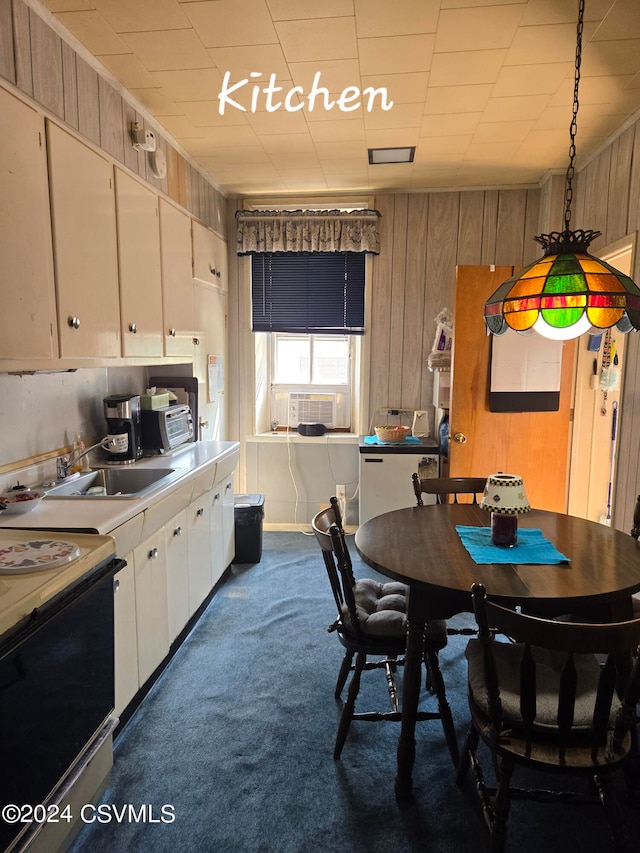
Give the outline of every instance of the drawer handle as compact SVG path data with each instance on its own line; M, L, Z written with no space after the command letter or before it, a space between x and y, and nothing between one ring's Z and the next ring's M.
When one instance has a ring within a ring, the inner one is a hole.
M381 458L365 458L365 463L382 463L384 460Z
M173 532L174 536L181 536L182 534L182 530L181 526L179 526L175 528Z
M68 323L69 327L70 327L77 330L80 326L80 319L77 317L69 316L68 319Z
M155 559L158 557L158 553L159 553L157 548L152 548L149 552L148 556L150 560L151 559Z

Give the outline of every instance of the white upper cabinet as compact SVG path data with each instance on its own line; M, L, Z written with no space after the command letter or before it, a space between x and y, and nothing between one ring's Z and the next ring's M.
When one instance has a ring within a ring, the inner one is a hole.
M2 311L0 315L0 359L51 358L57 356L56 319L44 125L43 116L0 87L0 291L2 295Z
M196 220L192 220L193 275L194 279L226 290L228 286L227 244L219 236Z
M60 344L60 355L64 358L111 358L121 356L115 200L112 163L52 122L47 122L51 208Z
M144 356L159 357L163 355L162 289L160 263L160 244L158 195L138 180L116 167L115 172L119 278L122 345L122 355L126 357Z
M191 359L193 353L194 307L193 284L191 274L191 221L189 216L181 210L161 198L159 202L160 208L160 238L164 335L164 356L186 356Z

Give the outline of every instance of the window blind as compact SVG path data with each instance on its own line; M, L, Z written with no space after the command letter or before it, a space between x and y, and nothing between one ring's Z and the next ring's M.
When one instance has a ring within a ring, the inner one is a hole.
M330 253L262 253L252 255L252 331L329 334L364 334L364 310L365 254L352 252L334 252Z

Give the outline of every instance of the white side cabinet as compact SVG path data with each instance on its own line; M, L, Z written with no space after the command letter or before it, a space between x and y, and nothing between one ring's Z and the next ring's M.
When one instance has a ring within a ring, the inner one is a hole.
M191 237L190 217L172 204L161 198L159 202L160 220L161 264L164 325L164 356L192 356L194 321L194 302L192 278Z
M49 176L60 346L60 356L67 357L115 358L121 356L119 294L114 183L112 163L54 123L47 121L47 139L49 159Z
M214 232L196 220L192 221L193 278L198 281L216 286L226 290L228 285L227 243Z
M166 548L163 528L136 547L133 554L135 585L139 683L141 687L168 653L169 645Z
M0 291L2 295L2 311L0 315L0 359L49 358L57 356L57 332L45 137L44 118L17 98L0 87Z
M142 183L116 167L115 171L119 277L122 348L122 355L126 357L135 356L159 357L163 355L163 329L158 195Z
M220 486L222 498L222 521L223 543L223 569L230 565L234 558L235 554L235 515L233 481L233 476L231 475L224 480Z
M172 643L186 624L190 616L189 603L189 577L188 554L189 550L187 516L188 511L184 510L164 526L164 532L166 555L167 583L168 619L169 642Z
M128 564L114 576L115 672L115 715L119 716L136 694L139 686L138 667L135 582L133 560L133 554L129 553L124 558Z
M191 504L187 511L188 548L189 588L189 611L190 615L194 613L209 593L212 587L212 556L210 526L210 499L208 494L204 494Z

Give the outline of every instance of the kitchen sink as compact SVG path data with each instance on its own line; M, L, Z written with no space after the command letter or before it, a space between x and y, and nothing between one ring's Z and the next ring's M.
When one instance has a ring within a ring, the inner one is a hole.
M92 470L50 487L45 487L46 498L81 498L85 499L124 498L140 498L182 475L183 471L170 468L101 468Z

